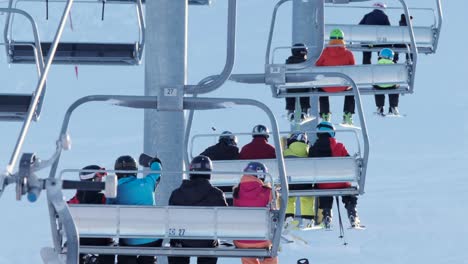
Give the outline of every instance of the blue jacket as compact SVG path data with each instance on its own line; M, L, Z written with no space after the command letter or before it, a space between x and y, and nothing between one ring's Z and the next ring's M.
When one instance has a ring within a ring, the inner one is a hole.
M117 197L107 199L107 204L134 205L155 205L154 193L157 182L160 177L160 173L152 173L142 178L138 178L134 176L130 176L118 179L117 193ZM130 245L139 245L153 242L158 239L121 239L125 244ZM161 170L161 165L154 161L151 165L151 170Z

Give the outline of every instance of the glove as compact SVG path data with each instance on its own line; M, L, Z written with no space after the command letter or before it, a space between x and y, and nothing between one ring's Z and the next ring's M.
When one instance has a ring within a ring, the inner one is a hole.
M142 153L139 158L139 164L144 167L150 167L153 162L157 162L161 164L163 164L162 163L159 158L150 156L150 155L143 153Z

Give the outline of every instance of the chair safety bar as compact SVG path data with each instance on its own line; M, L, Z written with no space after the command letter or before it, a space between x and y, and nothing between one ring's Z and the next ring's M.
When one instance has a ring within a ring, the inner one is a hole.
M231 239L254 240L268 240L272 238L271 217L277 217L270 213L268 208L211 207L192 207L170 206L162 207L140 206L98 205L69 205L70 211L79 232L80 237L108 237L131 238L161 238L168 239L172 238L187 239Z

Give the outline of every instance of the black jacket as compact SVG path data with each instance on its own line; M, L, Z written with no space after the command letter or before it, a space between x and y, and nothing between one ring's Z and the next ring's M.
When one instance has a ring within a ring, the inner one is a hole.
M303 57L295 56L291 56L286 60L286 64L295 64L304 62L307 60Z
M365 15L359 23L361 25L390 25L390 22L388 17L382 10L374 9L373 11Z
M228 206L223 192L219 189L211 185L208 179L197 179L195 180L184 180L179 188L173 191L169 200L169 205L188 206ZM218 243L217 240L171 240L171 245L174 247L217 247Z
M239 159L239 149L237 146L231 145L226 144L222 142L221 142L209 147L203 151L200 155L204 155L208 157L212 160L235 160Z

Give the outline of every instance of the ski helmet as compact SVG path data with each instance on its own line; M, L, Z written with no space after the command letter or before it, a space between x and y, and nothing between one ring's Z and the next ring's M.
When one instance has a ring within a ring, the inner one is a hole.
M193 158L190 164L189 170L192 171L204 171L211 172L212 170L212 162L209 157L202 155L200 155ZM191 180L194 179L201 178L205 179L209 179L211 178L211 174L189 174Z
M225 131L220 135L219 140L220 144L222 142L228 145L236 146L238 141L237 137L229 131Z
M291 52L293 56L299 57L303 57L307 55L308 53L308 49L306 45L302 43L295 43L291 49Z
M392 49L387 48L383 48L379 53L379 56L382 58L392 60L394 59L394 53Z
M125 156L120 156L115 162L114 169L117 170L134 171L138 171L136 160L132 157L128 155L123 155ZM120 178L128 176L136 176L137 174L136 172L134 173L122 173L116 172L117 177Z
M263 125L259 124L254 127L252 131L252 135L253 137L260 136L267 138L265 139L269 138L269 131L267 127Z
M288 138L287 140L287 144L288 146L293 143L296 142L302 142L307 144L309 143L307 134L303 132L299 131L292 133Z
M264 181L266 177L266 173L268 173L268 169L267 168L263 163L259 162L251 162L245 167L244 172L244 173L248 175L249 171L251 173L260 173L258 174L253 174L253 176L254 176L263 181Z
M104 171L100 172L99 170L105 170L105 168L101 168L100 166L96 165L89 165L87 166L82 168L82 170L89 170L87 171L81 171L79 174L79 176L80 180L85 181L100 181L103 179L101 178L105 176L108 174ZM89 172L92 170L93 170L93 172Z
M387 8L387 5L385 3L381 2L375 2L373 5L374 8L385 9Z
M319 123L316 128L317 128L318 131L329 131L328 133L331 137L335 137L335 128L333 124L329 122L325 121L323 121ZM317 133L317 137L318 136L325 133Z
M335 28L337 29L333 29L330 33L330 37L331 41L333 39L338 39L343 40L344 38L344 33L341 29Z

